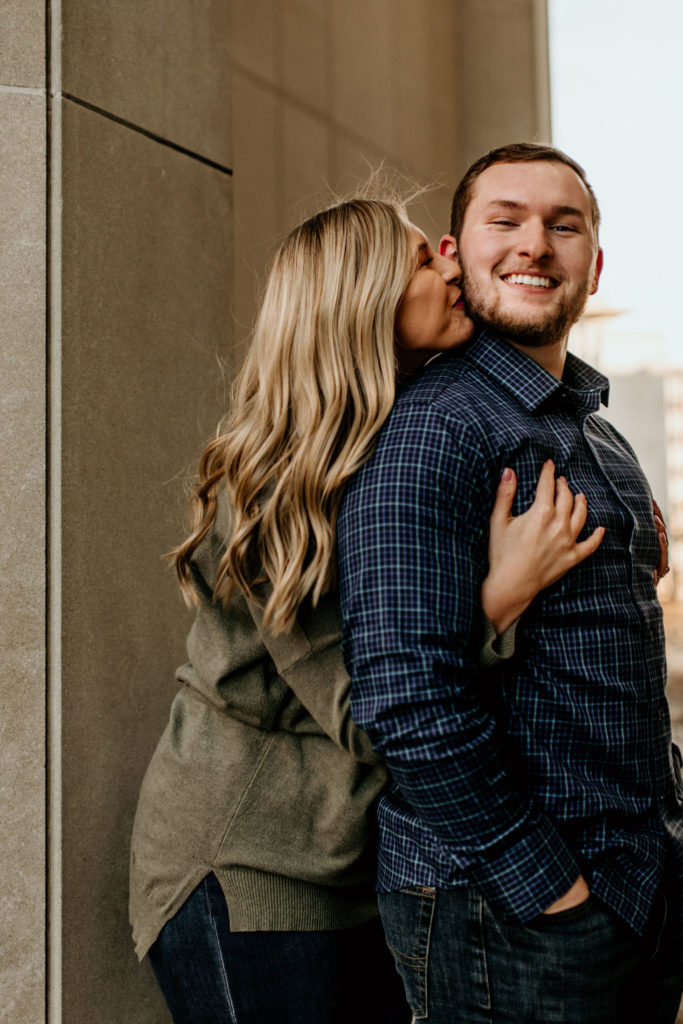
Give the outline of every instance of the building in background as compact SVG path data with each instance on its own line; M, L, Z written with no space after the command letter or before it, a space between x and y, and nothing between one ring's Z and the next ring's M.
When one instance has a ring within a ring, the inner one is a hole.
M622 311L612 309L596 297L590 303L586 314L571 331L569 349L606 374L611 383L609 406L600 413L623 433L634 449L649 481L654 495L665 516L670 539L670 562L672 573L659 584L660 600L683 600L683 369L667 366L665 340L657 333L619 333L614 323Z
M671 539L671 557L670 561L674 571L673 590L676 600L683 601L683 370L676 368L667 372L664 378L664 393L666 416L667 452L668 512L667 523Z

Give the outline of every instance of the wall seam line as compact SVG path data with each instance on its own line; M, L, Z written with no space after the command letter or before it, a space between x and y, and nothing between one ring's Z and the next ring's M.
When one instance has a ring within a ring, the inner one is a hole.
M46 456L47 572L46 604L47 608L47 659L46 786L48 806L46 846L47 901L46 910L47 923L46 1020L51 1024L62 1024L63 1012L62 999L62 753L61 542L61 388L62 367L61 348L61 107L55 100L61 72L61 0L46 0L47 35L46 48L47 103L46 290L46 407L47 421Z
M44 817L45 828L44 839L44 974L43 991L45 1020L48 1021L51 974L50 963L50 837L50 784L51 780L50 763L50 663L49 654L50 632L50 602L49 597L50 575L50 540L49 527L50 505L49 482L50 446L50 384L49 380L50 324L49 268L50 264L50 142L51 100L49 90L51 49L50 45L51 21L50 0L46 1L45 12L45 89L39 91L45 94L45 308L45 391L44 404L45 426L44 451L45 464L44 481L44 524L45 534L44 567L45 590L44 597L44 626L45 632L44 665Z
M175 151L181 153L229 176L233 174L232 169L197 152L174 142L98 106L66 92L58 94L65 99L102 116Z
M29 95L44 96L46 92L46 88L16 86L9 84L0 84L0 93L5 93L25 95Z

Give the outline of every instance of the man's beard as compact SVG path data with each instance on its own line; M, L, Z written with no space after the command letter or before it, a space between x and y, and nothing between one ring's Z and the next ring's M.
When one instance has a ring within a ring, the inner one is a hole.
M541 347L551 345L565 338L573 324L577 322L584 311L590 292L590 282L586 282L585 287L571 296L566 297L541 317L530 317L526 320L523 313L506 313L499 310L500 300L495 296L489 299L472 279L461 259L465 308L466 314L480 326L491 330L512 342L529 347Z

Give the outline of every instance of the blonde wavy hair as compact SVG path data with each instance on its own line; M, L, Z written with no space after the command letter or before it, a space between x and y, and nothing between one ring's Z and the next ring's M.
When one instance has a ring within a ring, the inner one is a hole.
M416 263L407 213L401 202L360 198L343 202L313 216L292 231L280 245L272 263L250 349L235 385L232 408L202 455L193 498L193 526L189 537L171 555L186 599L195 601L190 558L215 521L219 489L224 486L234 512L233 531L218 569L213 598L228 603L237 587L248 599L265 600L264 622L275 633L290 629L300 606L308 599L314 604L335 582L334 534L343 487L369 455L376 435L394 402L397 370L394 343L394 323L398 307ZM264 599L261 585L270 582Z

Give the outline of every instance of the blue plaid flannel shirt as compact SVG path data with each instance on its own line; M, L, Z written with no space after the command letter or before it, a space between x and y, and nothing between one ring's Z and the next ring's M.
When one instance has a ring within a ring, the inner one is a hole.
M659 553L649 488L630 446L597 412L608 391L608 380L570 354L560 382L523 353L491 334L483 333L465 349L432 362L401 392L371 458L352 480L341 506L337 537L345 658L352 680L352 715L387 761L392 780L378 807L380 834L378 890L388 892L414 885L449 887L470 885L518 920L528 921L565 893L582 871L593 891L638 933L643 931L668 850L683 858L683 804L677 748L671 746L662 616L652 579ZM480 587L487 570L488 521L502 468L512 466L519 482L513 514L529 507L543 463L550 457L573 490L588 496L588 520L582 537L601 524L607 531L598 551L538 596L520 620L514 657L493 673L482 674L477 662L481 626Z

